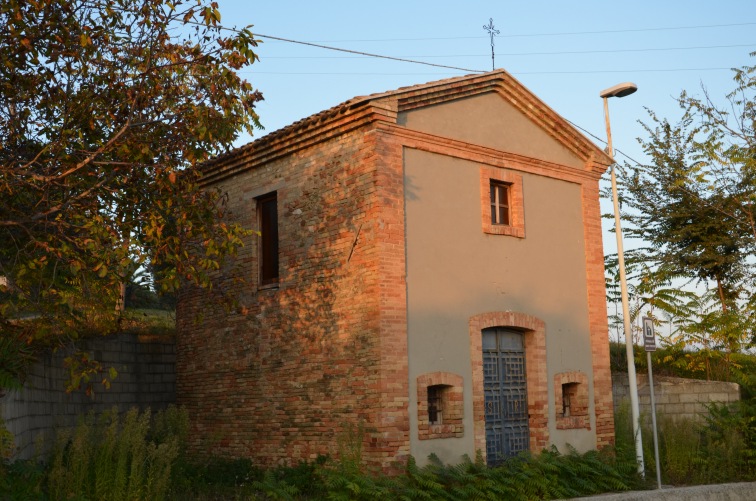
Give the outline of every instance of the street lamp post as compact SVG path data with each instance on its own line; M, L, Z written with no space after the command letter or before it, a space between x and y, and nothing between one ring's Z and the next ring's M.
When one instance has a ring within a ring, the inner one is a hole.
M638 394L632 335L631 329L623 244L615 166L609 115L608 98L613 97L621 98L633 93L638 89L635 84L627 82L613 86L601 92L599 96L603 99L607 138L608 155L612 158L611 177L617 246L618 263L620 280L624 330L626 346L630 400L637 459L639 473L644 476L644 466L643 449L639 417L639 409Z

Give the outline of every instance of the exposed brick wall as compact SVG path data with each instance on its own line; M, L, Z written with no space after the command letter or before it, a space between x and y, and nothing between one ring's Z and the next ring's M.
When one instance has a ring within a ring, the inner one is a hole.
M306 138L307 146L293 145L290 154L276 157L259 168L244 170L245 157L240 157L236 175L216 184L228 193L235 220L250 228L256 227L254 198L276 190L279 210L281 285L277 288L257 288L257 245L252 237L216 289L240 297L240 307L229 311L193 291L184 291L179 308L179 400L189 408L194 432L192 448L196 452L251 457L263 465L311 459L322 453L337 454L336 440L346 425L363 423L365 463L385 469L409 455L408 379L406 333L406 301L402 167L404 146L469 158L500 174L499 165L582 184L586 258L598 445L612 443L613 431L605 309L599 307L604 297L597 175L486 148L409 131L380 119L358 128ZM539 450L549 444L545 325L528 315L499 311L479 320L471 339L473 362L474 448L485 451L480 332L486 326L511 326L526 329L531 450Z
M375 206L379 209L374 220L378 227L376 231L378 258L378 282L380 345L380 378L377 428L371 447L379 454L380 463L386 467L396 461L404 462L410 454L409 433L409 374L408 365L405 231L403 160L403 145L398 137L379 127L368 135L368 146L372 146L376 157L376 193Z
M32 366L22 389L11 391L0 398L0 413L8 429L15 437L18 459L28 459L37 454L37 445L50 446L55 429L76 426L77 418L91 411L97 413L111 410L115 406L122 412L134 407L157 411L175 402L175 346L172 338L138 336L129 332L102 338L91 338L78 342L78 349L92 353L103 366L116 368L119 374L108 391L94 383L94 396L88 397L83 390L65 393L67 377L63 359L71 354L71 349L48 354Z
M606 308L606 298L601 220L598 179L593 180L584 180L582 184L582 198L586 260L587 295L588 299L590 338L593 366L593 399L595 415L597 448L600 448L614 443L614 413L608 337L608 322Z
M488 312L469 318L469 330L472 361L472 374L474 437L475 449L481 451L485 457L486 450L482 339L482 330L491 327L511 327L524 329L525 354L530 442L530 451L539 451L548 446L549 441L548 418L548 388L546 368L546 332L544 322L530 315L517 312Z
M440 438L462 437L464 433L463 418L464 413L463 390L463 378L459 375L446 372L432 372L417 377L418 429L418 436L420 440ZM429 386L442 386L441 404L442 418L440 423L433 424L429 423L428 394Z
M257 289L257 244L250 237L232 267L225 271L216 289L238 298L239 306L231 311L195 290L185 290L179 303L178 376L179 402L188 408L191 419L192 452L251 458L264 465L314 459L319 454L338 454L337 439L349 426L364 425L363 453L366 464L384 468L408 453L408 392L406 344L401 146L367 128L315 140L308 147L245 172L219 186L228 193L235 220L250 229L256 226L254 198L270 191L278 191L280 283L278 288Z
M572 429L583 428L590 429L589 401L588 396L588 379L586 374L580 371L571 371L567 372L559 373L554 376L554 386L556 417L556 429ZM564 397L569 398L569 406L565 407Z

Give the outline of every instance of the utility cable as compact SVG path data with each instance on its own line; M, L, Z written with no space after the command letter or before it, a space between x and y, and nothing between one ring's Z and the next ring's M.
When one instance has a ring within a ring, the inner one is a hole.
M434 67L463 71L473 73L485 73L485 70L478 70L438 64L402 58L369 53L334 47L308 42L292 40L279 37L271 36L258 33L252 33L257 37L265 38L292 43L348 53L364 56L418 64Z
M564 71L520 71L508 70L508 73L516 77L523 75L551 75L568 74L572 75L589 74L620 73L643 73L666 72L703 71L729 71L733 69L732 67L711 67L707 68L637 69L609 70ZM237 73L261 75L275 75L306 76L310 75L327 76L339 75L340 76L395 76L418 75L429 75L442 77L449 73L420 73L414 72L410 73L404 72L399 73L393 72L339 72L331 71L327 72L279 71L265 71L241 70ZM471 72L485 72L481 70L460 69L460 71ZM425 64L421 62L418 64Z
M746 23L735 23L725 24L703 25L652 28L618 29L591 31L569 32L536 33L530 34L515 34L497 35L497 38L538 37L553 36L580 35L605 34L662 31L684 30L693 29L731 27L756 25L756 22L748 22ZM485 36L458 36L456 37L431 37L409 38L367 39L316 40L311 42L325 43L344 42L391 42L448 40L479 39L485 38Z
M657 48L623 49L572 51L540 52L504 53L499 53L500 56L530 56L553 55L587 54L602 53L652 52L663 51L693 50L747 47L756 47L756 43L749 44L722 45L708 46L678 47ZM359 56L265 56L265 59L341 59L356 58ZM489 54L452 54L450 55L407 55L401 57L412 58L420 57L427 58L474 57L489 57Z
M257 33L253 35L263 38L304 45L354 54L364 56L380 58L429 66L475 73L484 73L487 71L481 70L477 70L412 60L357 51L327 46L310 42L299 41ZM730 217L735 216L726 212L715 206L703 198L698 194L680 185L678 188L697 198L703 203L713 208L714 210ZM567 119L564 119L570 124L602 143L607 144L604 140L582 127ZM645 170L645 166L620 150L615 148L615 151L627 158L641 168ZM695 27L681 27L679 28L662 28L642 30L623 30L626 31L649 31L667 29L687 29ZM698 27L705 27L734 26L736 25L712 25ZM233 31L239 30L225 27L220 28ZM738 25L748 25L756 23L742 23ZM562 33L565 34L579 34L577 33ZM590 32L593 33L602 33L600 32Z
M708 206L717 212L734 219L738 219L735 215L724 210L718 207L697 193L681 185L675 187L699 200L703 204ZM646 171L650 170L647 166L641 163L620 150L614 147L615 152L620 154L635 164L636 167ZM608 145L607 141L597 136L584 128L565 118L566 121L572 125L590 136L601 143Z

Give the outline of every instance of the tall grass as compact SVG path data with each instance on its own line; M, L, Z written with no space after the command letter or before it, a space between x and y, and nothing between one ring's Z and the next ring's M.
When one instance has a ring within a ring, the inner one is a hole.
M748 443L746 431L756 424L755 420L742 412L743 404L732 406L711 406L709 415L702 420L697 420L659 416L657 422L659 445L659 459L662 483L674 485L697 485L728 482L756 480L756 459L753 453L753 444ZM615 427L617 450L624 451L626 458L634 455L635 446L628 406L623 404L615 415ZM653 431L646 416L641 416L641 430L647 479L656 479L656 468L653 445Z
M47 489L50 499L85 499L109 501L122 501L143 499L158 500L166 499L171 485L171 470L180 452L185 435L186 414L174 408L155 416L155 432L151 433L152 416L149 410L141 413L135 408L122 415L115 409L98 417L91 414L81 419L75 430L59 434L56 446L52 454L47 479Z

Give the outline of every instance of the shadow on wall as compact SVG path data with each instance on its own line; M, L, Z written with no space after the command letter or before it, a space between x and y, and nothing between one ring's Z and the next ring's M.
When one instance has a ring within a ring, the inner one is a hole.
M242 186L254 186L256 198L248 198L247 209L265 195L276 192L278 234L278 284L256 284L258 260L256 236L246 243L235 263L222 270L221 284L213 290L233 291L239 307L233 313L211 304L203 294L182 297L178 310L184 313L179 319L179 401L190 412L190 451L253 458L261 465L313 459L317 454L337 454L337 435L345 422L355 426L365 422L365 456L378 462L380 437L374 430L380 394L376 381L379 365L378 240L384 229L375 195L377 180L367 148L360 149L363 139L356 136L345 142L320 143L327 155L308 154L307 158L283 160L228 186L230 200L245 200ZM257 228L254 210L235 210L236 220L246 227ZM291 165L298 165L286 183L282 181ZM190 320L195 312L203 318L199 323ZM244 277L251 277L245 285L239 285Z
M63 350L46 355L31 368L22 389L10 391L0 399L0 414L7 428L15 438L16 452L12 459L31 459L37 454L47 452L52 445L56 429L75 426L78 417L91 411L98 413L117 407L121 412L137 406L141 411L149 407L154 411L163 409L176 401L175 346L174 338L141 337L133 333L121 333L110 337L82 340L79 344L78 349L94 353L96 359L105 367L114 367L119 373L109 390L94 387L95 391L91 398L82 390L66 393L67 372L64 366L64 358L71 353Z

